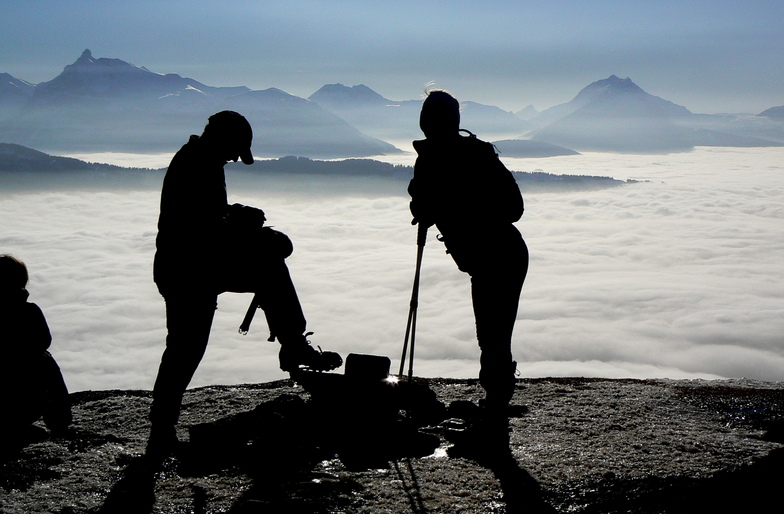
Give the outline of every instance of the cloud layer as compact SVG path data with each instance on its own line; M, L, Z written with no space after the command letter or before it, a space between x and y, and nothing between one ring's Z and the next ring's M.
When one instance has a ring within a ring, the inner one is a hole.
M780 288L784 274L784 152L780 149L700 149L690 153L658 156L595 154L534 160L505 160L512 170L609 176L644 180L616 188L587 192L526 194L526 214L518 225L531 250L531 267L522 298L513 346L522 376L574 376L703 378L744 377L771 381L784 380L784 291ZM150 279L161 178L157 175L129 188L107 183L86 187L76 179L67 186L28 189L15 187L6 175L0 195L0 252L13 253L28 263L31 297L44 310L54 337L53 350L71 389L151 389L165 338L164 304ZM322 179L254 177L229 172L229 200L263 207L271 224L290 235L296 247L288 261L317 345L330 350L388 355L397 371L404 333L415 263L415 229L411 227L404 182L365 181L332 185ZM417 376L476 377L478 364L468 277L457 270L431 229L423 265L415 366ZM247 337L236 333L250 295L226 294L220 298L209 349L192 385L258 382L286 377L277 368L277 344L267 343L263 316L258 316Z

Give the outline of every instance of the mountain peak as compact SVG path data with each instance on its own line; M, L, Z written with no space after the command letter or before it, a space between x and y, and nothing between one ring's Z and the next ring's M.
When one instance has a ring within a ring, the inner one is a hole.
M767 109L758 115L759 116L766 117L774 119L779 119L784 120L784 106L778 106Z
M609 77L592 83L579 92L576 98L593 98L600 95L607 94L620 93L618 92L644 94L646 93L629 78L620 78L614 74Z
M72 64L65 67L65 70L82 70L86 68L92 69L97 68L117 70L128 70L141 71L141 68L120 59L114 58L95 58L92 54L91 50L85 49L77 60Z
M594 116L622 115L627 116L633 113L637 115L661 117L681 116L691 114L686 108L647 93L629 78L620 78L615 75L595 82L582 89L574 99L567 104L568 108L564 115L582 111L585 115Z
M362 84L349 87L339 83L324 85L317 91L309 97L309 100L329 106L334 107L338 105L351 105L355 106L359 105L387 105L389 101L367 86Z
M684 107L647 93L630 79L612 75L607 78L594 82L583 88L573 100L544 111L536 120L540 127L533 138L577 150L619 151L647 152L652 151L680 151L694 146L674 121L686 119L691 113Z
M85 49L79 58L76 62L78 63L81 62L93 62L94 60L91 52L89 49Z

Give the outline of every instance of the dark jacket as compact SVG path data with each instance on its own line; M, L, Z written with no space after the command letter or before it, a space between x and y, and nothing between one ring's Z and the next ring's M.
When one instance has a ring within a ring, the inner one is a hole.
M64 430L72 421L67 389L59 367L54 359L48 351L52 341L51 334L43 312L36 304L24 301L0 303L0 340L2 344L0 359L0 401L4 407L5 425L13 430L31 424L42 416L50 430Z
M154 269L154 280L161 291L198 285L205 287L206 270L216 265L216 258L227 243L227 218L229 210L223 166L224 162L204 149L199 136L192 135L187 143L175 154L166 173L162 187Z
M519 232L512 224L520 219L524 211L523 198L516 180L499 159L492 144L480 140L472 135L465 137L457 135L445 140L422 140L413 142L418 155L415 165L414 176L407 189L412 198L410 208L416 221L427 226L436 225L449 252L462 271L474 272L477 266L486 266L498 258L499 252L505 252L511 243L519 248Z
M0 327L1 325L3 346L2 351L4 355L29 355L42 353L50 348L52 337L43 312L34 302L20 301L0 305Z

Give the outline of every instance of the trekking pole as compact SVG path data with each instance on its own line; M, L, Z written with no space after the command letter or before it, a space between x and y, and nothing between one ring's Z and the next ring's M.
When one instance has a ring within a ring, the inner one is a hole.
M248 332L256 310L258 309L260 305L259 299L255 294L248 308L245 316L240 326L239 331L240 335L246 335Z
M415 274L409 312L398 376L402 377L407 353L409 358L408 378L411 379L413 375L413 361L416 326L416 316L418 305L418 298L421 266L428 227L419 223L417 238L417 256ZM408 350L409 336L411 344L410 353Z

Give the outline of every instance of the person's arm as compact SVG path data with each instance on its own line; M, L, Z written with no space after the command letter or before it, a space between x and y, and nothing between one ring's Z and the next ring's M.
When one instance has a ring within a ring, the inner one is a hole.
M435 198L432 191L432 176L429 176L433 171L426 158L422 157L418 157L415 163L414 170L414 176L410 182L407 191L411 197L410 206L410 211L413 217L412 224L419 224L426 227L429 227L435 224L436 215Z

